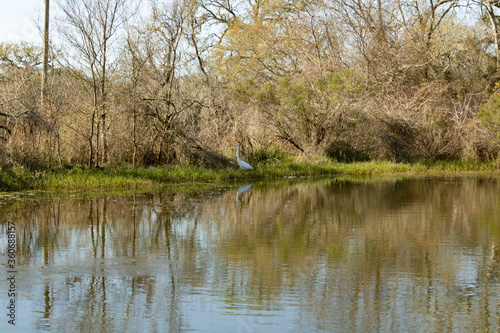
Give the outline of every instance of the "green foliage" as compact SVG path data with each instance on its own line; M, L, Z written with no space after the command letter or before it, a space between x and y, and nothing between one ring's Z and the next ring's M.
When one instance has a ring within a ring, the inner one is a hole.
M343 69L312 79L307 77L297 78L284 77L276 80L258 84L249 79L240 81L233 86L234 91L240 96L240 100L266 114L277 129L278 137L302 151L315 151L319 148L323 148L346 131L355 129L359 122L359 116L350 106L363 99L372 86L364 74L356 70Z
M331 91L337 91L339 90L357 93L361 92L362 89L370 87L371 85L365 74L360 71L352 69L341 69L336 72L331 72L326 75L329 86L328 86Z
M314 86L321 91L325 91L326 90L328 86L328 82L323 78L317 78L315 82Z
M276 97L276 92L275 85L271 82L265 82L255 94L256 98L259 100L268 100L272 102L272 103L276 103L277 102Z
M492 96L486 104L480 110L478 116L481 121L482 125L487 128L493 132L494 136L492 143L495 147L500 147L500 94L497 93Z
M266 164L279 162L283 161L287 158L286 154L277 148L268 145L259 148L253 152L251 161L257 163L262 164Z
M30 189L34 187L34 182L37 177L41 174L38 173L34 174L28 171L25 167L15 164L14 165L0 166L0 191L7 191L5 190L13 191Z

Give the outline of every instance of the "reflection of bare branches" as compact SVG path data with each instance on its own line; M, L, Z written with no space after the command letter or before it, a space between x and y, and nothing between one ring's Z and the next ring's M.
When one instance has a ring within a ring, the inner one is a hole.
M426 179L402 180L369 183L326 180L316 181L284 181L280 184L260 183L244 185L238 189L203 191L195 189L179 193L150 193L119 196L24 201L23 206L5 207L0 210L0 220L15 220L19 229L19 256L27 268L45 266L51 307L46 313L49 321L56 321L59 313L75 317L69 328L83 327L102 332L110 323L117 324L113 314L126 312L127 317L119 324L134 332L138 313L151 324L160 316L170 332L186 325L185 296L195 292L205 296L222 295L221 302L246 304L270 311L288 297L294 298L292 309L315 323L329 323L333 321L338 325L371 328L371 317L383 304L399 313L386 313L397 327L403 327L399 319L416 308L427 316L443 314L432 309L449 309L450 313L464 311L477 323L484 314L491 317L497 303L498 245L499 183L465 178L445 182ZM251 187L252 196L245 196L245 204L235 207L233 200ZM478 312L475 305L463 310L465 298L468 304L493 304ZM62 285L49 276L58 276L60 271L68 277ZM59 298L61 294L70 295L63 302Z

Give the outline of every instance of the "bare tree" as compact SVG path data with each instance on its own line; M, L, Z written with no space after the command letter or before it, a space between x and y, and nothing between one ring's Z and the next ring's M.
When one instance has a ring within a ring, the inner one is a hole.
M193 1L173 1L167 4L152 1L152 17L148 25L136 33L134 38L129 36L127 44L127 50L131 59L131 68L134 73L130 78L132 85L135 85L134 94L139 104L134 104L135 109L140 107L143 115L154 129L151 133L153 142L150 146L151 153L156 161L163 161L170 162L176 159L175 144L177 139L186 136L181 126L179 118L197 102L192 96L192 92L182 88L187 85L182 82L188 78L187 72L182 73L184 62L188 61L188 37L186 29L191 22L196 8ZM137 89L137 80L143 80L141 89ZM137 115L134 110L134 125ZM200 65L201 58L197 59Z
M85 86L92 99L92 109L90 113L90 128L86 137L88 141L90 151L89 164L91 168L108 162L108 140L107 135L109 127L107 123L109 110L108 101L108 86L111 66L117 54L113 52L113 43L119 34L119 30L130 15L130 1L122 0L67 0L59 2L59 6L64 14L64 18L61 22L61 35L71 48L68 54L69 59L67 64L72 67Z

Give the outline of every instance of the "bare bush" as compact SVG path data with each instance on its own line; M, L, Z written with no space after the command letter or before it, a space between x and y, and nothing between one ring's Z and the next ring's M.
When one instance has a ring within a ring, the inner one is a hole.
M478 139L478 128L475 115L476 111L470 105L470 101L459 102L454 97L448 84L435 82L408 89L393 89L384 93L370 101L366 111L379 126L379 157L410 162L414 161L447 159L451 160L465 158L474 159L484 156L484 151Z

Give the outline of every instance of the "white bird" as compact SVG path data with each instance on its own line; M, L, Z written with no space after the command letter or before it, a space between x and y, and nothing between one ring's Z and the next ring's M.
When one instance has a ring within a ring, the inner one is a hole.
M240 160L239 155L239 148L237 144L235 144L235 145L237 149L237 161L239 166L244 170L253 170L253 167L246 162Z
M239 196L248 190L254 185L252 184L246 184L241 186L240 186L237 191L236 204L236 209L238 206L239 200Z

